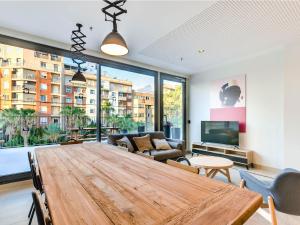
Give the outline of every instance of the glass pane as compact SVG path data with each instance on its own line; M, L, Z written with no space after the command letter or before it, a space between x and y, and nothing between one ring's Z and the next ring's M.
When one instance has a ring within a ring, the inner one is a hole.
M28 171L27 151L33 150L34 146L58 144L73 139L84 141L96 140L96 97L97 65L93 63L86 63L82 65L83 69L83 73L87 81L86 85L75 85L70 82L73 75L77 70L76 66L71 59L49 53L30 50L2 44L0 44L0 149L0 176L10 174Z
M155 102L154 91L154 77L147 75L109 67L101 66L101 121L102 125L101 134L101 139L106 140L108 135L114 133L129 133L149 131L154 131Z
M183 137L183 84L180 82L176 82L167 80L163 80L163 124L165 133L167 137L174 139L182 139Z

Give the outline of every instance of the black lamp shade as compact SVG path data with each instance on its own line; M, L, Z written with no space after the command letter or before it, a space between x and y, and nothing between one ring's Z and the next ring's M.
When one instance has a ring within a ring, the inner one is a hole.
M80 70L79 70L73 75L72 80L71 82L74 83L82 83L82 84L86 83L86 79L83 74L82 74Z
M101 51L109 55L119 56L126 55L128 52L128 48L126 43L124 39L118 32L113 30L113 31L108 34L103 41L101 45Z

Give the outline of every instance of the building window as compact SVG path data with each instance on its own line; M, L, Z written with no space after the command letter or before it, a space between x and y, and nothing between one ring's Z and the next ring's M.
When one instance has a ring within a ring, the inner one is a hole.
M41 83L40 86L41 90L47 90L47 84L43 83Z
M46 102L47 100L47 96L45 95L41 95L40 98L41 102Z
M9 100L9 95L5 94L3 96L4 101L5 100ZM13 93L11 94L15 94L17 93Z
M72 103L72 102L71 98L67 98L65 99L66 103Z
M40 123L41 125L45 125L48 124L48 120L47 117L40 117Z
M90 92L90 94L95 94L95 90L91 89Z
M93 114L95 113L95 109L90 109L90 113Z
M46 68L46 62L42 62L41 60L40 65L42 68Z
M40 111L42 113L47 113L47 106L41 106Z
M58 72L59 68L58 69L58 64L54 64L54 71L57 72Z
M65 90L66 90L66 93L72 93L72 88L68 86L67 86Z
M9 89L9 85L8 81L4 81L3 84L3 88L5 89Z
M9 69L4 69L3 73L5 78L6 77L9 75Z
M90 104L95 104L95 99L90 99Z
M57 124L59 123L59 119L58 118L54 118L53 121L56 125Z
M83 99L79 98L76 98L76 104L83 104Z
M47 79L47 73L45 72L41 72L40 74L40 78L45 79Z

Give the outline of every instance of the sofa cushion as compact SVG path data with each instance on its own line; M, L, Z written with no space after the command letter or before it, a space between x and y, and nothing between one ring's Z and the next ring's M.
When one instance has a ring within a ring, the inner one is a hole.
M173 159L183 156L183 152L180 150L176 149L173 149L169 150L162 150L164 151L158 150L151 150L151 155L155 157L153 158L158 161L163 161L169 159ZM149 154L149 152L146 152L146 154Z
M153 142L156 149L157 150L168 150L172 149L168 143L165 139L152 139Z
M142 137L133 137L133 139L139 151L143 152L148 150L152 150L154 148L152 144L150 139L150 135L148 134Z
M140 136L144 136L148 134L150 135L150 139L152 140L153 139L166 139L164 133L165 132L158 131L156 132L146 132L140 133Z
M119 144L117 144L117 140L118 140L124 137L125 135L128 138L133 147L134 151L137 151L138 150L136 145L135 144L134 140L133 142L133 137L139 137L139 134L112 134L108 136L108 141L107 139L108 144L115 145L115 146Z
M134 152L134 148L127 136L122 136L124 137L120 139L116 141L116 142L118 146L126 147L127 148L129 152Z

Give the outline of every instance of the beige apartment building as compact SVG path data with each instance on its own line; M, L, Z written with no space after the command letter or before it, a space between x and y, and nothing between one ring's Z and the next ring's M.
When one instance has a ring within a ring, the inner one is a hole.
M41 125L59 121L59 114L61 107L60 103L61 93L61 74L63 63L63 58L59 56L6 45L0 44L0 109L15 108L19 109L23 108L24 109L28 108L33 109L38 113Z

